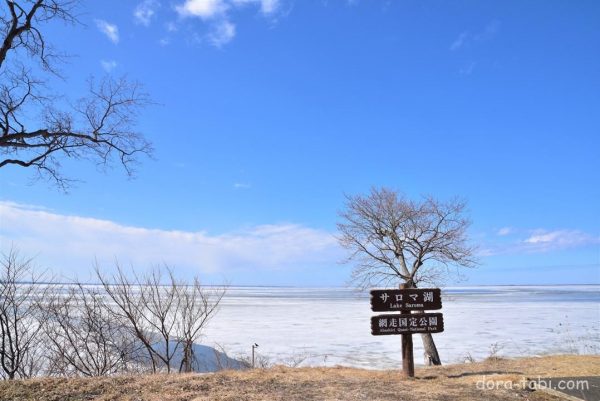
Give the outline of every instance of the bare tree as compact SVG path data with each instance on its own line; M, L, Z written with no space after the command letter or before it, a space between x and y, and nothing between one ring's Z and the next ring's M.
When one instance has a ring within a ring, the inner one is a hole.
M101 282L106 293L115 305L115 318L123 321L132 336L141 342L151 367L152 372L156 372L161 356L156 346L157 338L157 333L152 330L147 321L146 310L146 306L141 295L141 290L142 284L136 275L134 280L129 279L119 264L117 264L117 273L110 279L102 274L98 266L95 267L96 275Z
M356 263L351 278L362 288L373 286L404 283L409 287L416 287L420 282L437 283L448 272L457 266L470 267L475 265L474 248L467 242L467 232L470 222L465 216L465 202L458 200L443 202L430 197L417 201L407 199L396 192L385 188L378 189L373 188L368 195L348 196L345 208L340 214L341 220L338 224L340 244L351 252L347 261ZM422 334L427 359L434 364L442 364L431 334Z
M60 109L59 104L68 102L45 90L47 80L38 76L59 76L55 65L63 59L44 38L43 27L54 20L77 23L75 14L76 0L27 0L17 1L5 0L5 5L0 11L0 141L0 167L11 165L34 168L40 176L46 177L65 189L70 182L62 175L60 160L67 158L74 159L82 158L95 160L99 165L107 165L116 159L130 175L133 165L140 154L148 154L152 151L149 142L133 129L139 109L149 103L149 98L139 85L124 78L116 79L108 77L97 84L91 79L89 83L89 93L70 106Z
M239 370L242 369L248 369L252 367L251 363L251 359L247 355L238 357L234 359L229 356L227 351L223 345L216 343L213 349L214 361L214 365L210 366L216 371L228 370L235 369ZM201 372L202 366L201 364L198 368ZM207 363L203 366L209 367Z
M164 365L168 373L172 368L172 363L180 346L176 333L177 324L182 308L182 301L178 295L178 286L172 271L166 266L167 276L167 283L162 282L163 274L159 267L154 267L150 274L145 275L138 283L140 290L140 297L144 307L142 317L150 331L158 334L158 339L153 346L155 354Z
M180 371L189 372L193 371L193 364L196 360L193 345L198 341L202 334L203 329L216 312L221 300L225 293L225 287L219 287L207 288L202 286L197 276L191 285L179 285L178 297L180 298L181 304L180 316L178 318L178 336L182 346L182 351L183 355L180 367Z
M7 379L24 378L33 377L42 367L42 360L38 345L41 339L41 332L46 320L45 310L39 306L47 296L50 287L42 284L42 276L34 273L32 259L21 258L17 250L13 248L8 253L2 254L0 262L0 376Z
M116 316L124 322L132 335L142 344L148 357L153 372L163 369L171 373L173 363L179 355L183 355L180 370L190 371L194 359L193 344L199 337L203 328L215 312L225 290L210 292L200 284L199 278L195 278L191 286L176 280L172 271L168 266L163 269L156 267L148 274L140 276L132 272L130 279L117 263L117 272L109 280L96 265L96 273L107 294L116 305Z
M80 375L88 377L107 375L125 371L136 353L136 342L119 320L115 319L104 292L94 287L87 287L78 283L66 287L45 304L49 317L45 330L48 345L50 365L47 370L50 374L67 375Z

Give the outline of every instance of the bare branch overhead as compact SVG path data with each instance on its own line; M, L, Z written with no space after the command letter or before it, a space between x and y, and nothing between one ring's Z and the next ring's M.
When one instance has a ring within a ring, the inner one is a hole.
M98 82L90 78L88 92L70 106L66 101L57 101L61 96L46 89L46 80L36 76L45 74L58 75L56 67L65 57L54 50L44 37L43 28L56 19L76 24L75 8L79 2L71 0L34 0L17 2L6 0L0 16L0 31L2 35L0 51L0 167L15 166L35 169L39 176L48 178L64 189L70 182L62 173L61 161L67 159L89 159L104 167L115 162L123 166L127 174L131 175L140 155L151 155L152 146L135 128L139 111L151 102L139 83L131 81L124 77L118 79L108 76ZM34 70L36 64L29 61L37 61L39 71Z

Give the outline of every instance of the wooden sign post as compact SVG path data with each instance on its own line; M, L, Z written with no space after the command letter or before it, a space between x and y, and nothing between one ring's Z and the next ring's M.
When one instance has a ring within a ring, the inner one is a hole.
M413 348L412 333L404 333L401 340L402 354L402 360L403 372L404 376L410 378L414 377L414 359ZM400 312L411 314L410 309L406 309L405 304ZM399 287L400 290L404 290L407 284L400 284Z
M410 378L414 377L414 359L413 348L412 333L404 333L401 340L402 350L402 363L404 376ZM405 304L400 312L411 314L410 309L406 309ZM399 286L400 290L404 290L407 284L400 284Z
M414 362L412 334L423 333L438 333L444 331L443 317L442 313L423 313L424 310L436 310L442 307L440 289L428 289L406 288L404 284L400 284L400 289L371 290L371 307L373 311L389 312L397 311L401 314L392 314L376 315L371 318L371 327L372 335L387 335L402 334L402 348L403 374L407 377L414 377ZM419 311L419 313L412 313L412 311Z

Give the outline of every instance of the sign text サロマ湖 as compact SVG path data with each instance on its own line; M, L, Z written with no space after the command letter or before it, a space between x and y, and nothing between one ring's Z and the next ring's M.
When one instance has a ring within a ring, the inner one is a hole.
M378 312L394 311L413 310L437 310L442 308L441 296L441 292L439 288L430 289L426 288L412 288L410 289L393 289L371 290L371 307L373 311Z

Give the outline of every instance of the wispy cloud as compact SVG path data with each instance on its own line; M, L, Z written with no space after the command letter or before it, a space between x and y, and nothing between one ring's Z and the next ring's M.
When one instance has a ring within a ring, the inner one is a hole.
M26 211L44 211L51 212L51 209L48 208L44 206L30 204L26 204L9 201L0 201L0 207L13 208L20 209ZM0 214L1 217L3 215L1 214ZM1 218L0 221L2 221ZM2 227L1 225L0 228Z
M101 60L100 63L103 69L108 73L112 72L117 66L117 62L114 60Z
M270 15L276 12L279 8L280 4L278 0L264 0L260 1L261 6L261 10L263 14Z
M133 14L135 22L144 26L149 26L156 14L156 12L160 6L160 3L156 0L144 0L135 7Z
M450 50L454 51L459 49L462 47L469 36L468 32L463 32L459 34L459 35L451 45Z
M486 41L492 38L499 32L500 28L500 22L496 20L492 20L486 25L483 30L478 32L472 33L468 31L461 32L455 40L451 44L449 48L450 51L457 51L463 48L473 44Z
M514 229L511 227L502 227L504 228L500 228L497 232L497 235L501 236L505 236L510 234L514 232Z
M234 24L226 20L220 20L215 26L211 33L207 37L210 43L215 46L219 48L228 43L235 37L236 32L236 28Z
M491 21L485 26L484 30L475 36L475 39L480 41L482 40L486 40L494 36L499 32L501 24L498 20L494 20L492 21Z
M580 230L574 229L559 229L555 230L539 229L517 229L513 227L503 227L496 232L496 235L503 238L496 241L489 242L480 247L480 256L487 256L532 253L542 253L554 251L562 251L600 245L600 236L590 234Z
M241 183L237 182L233 184L234 189L247 189L251 188L251 184L249 183Z
M541 229L542 230L536 230L527 238L523 242L523 243L527 249L544 252L549 251L580 247L589 245L600 244L600 238L578 230L570 230L566 229L550 231Z
M103 34L107 36L107 38L115 44L119 43L119 33L117 25L116 25L100 19L95 20L95 21L98 28Z
M254 5L259 7L262 14L269 16L273 14L279 10L280 4L280 0L232 0L232 2L235 6Z
M56 272L71 274L91 266L95 257L100 263L111 264L115 258L143 269L151 264L166 262L180 269L228 276L229 272L237 270L257 271L279 269L297 269L317 264L334 264L340 255L335 238L330 233L296 224L282 224L262 225L216 235L212 235L202 231L165 230L124 225L111 221L78 216L60 214L14 203L0 202L0 244L7 247L13 242L22 252L32 255L38 255L38 263Z
M168 33L169 32L176 32L178 29L177 25L175 22L171 21L167 23L166 23L165 27Z
M464 75L468 76L472 74L475 69L476 65L476 63L474 62L470 62L468 63L459 69L459 73L462 75Z

